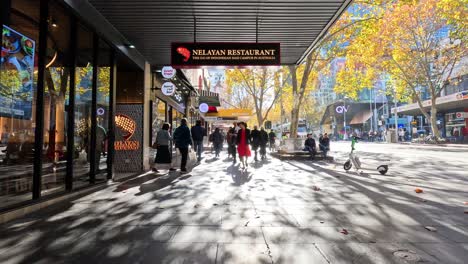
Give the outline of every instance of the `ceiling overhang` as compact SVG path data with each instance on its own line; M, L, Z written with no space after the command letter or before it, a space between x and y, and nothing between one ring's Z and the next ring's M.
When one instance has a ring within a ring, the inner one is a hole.
M331 26L351 2L351 0L293 0L289 1L279 0L258 1L240 0L188 0L184 1L166 0L88 0L92 5L121 33L129 40L151 65L167 65L171 64L170 53L172 42L276 42L281 44L281 63L287 65L301 63L317 44Z

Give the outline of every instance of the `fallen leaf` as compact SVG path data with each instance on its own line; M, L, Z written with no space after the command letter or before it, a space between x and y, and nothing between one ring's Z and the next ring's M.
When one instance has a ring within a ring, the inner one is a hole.
M343 234L345 235L348 235L349 234L347 230L345 229L341 229L343 230L339 232Z
M423 193L423 190L419 188L416 188L415 191L417 193Z
M213 206L218 206L218 204L216 203L214 203Z
M434 227L429 226L425 226L424 228L429 231L434 232L436 232L438 230Z
M324 222L325 221L321 221L319 222L323 224Z
M320 191L321 189L319 187L315 186L313 186L313 190L316 191Z

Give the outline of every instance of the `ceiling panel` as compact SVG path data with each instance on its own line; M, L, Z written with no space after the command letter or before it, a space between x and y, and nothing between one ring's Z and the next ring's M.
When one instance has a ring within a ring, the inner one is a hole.
M165 0L88 0L92 5L145 56L152 65L170 65L170 46L172 42L257 42L277 42L281 43L282 64L294 64L299 63L333 22L349 4L352 0L262 0Z

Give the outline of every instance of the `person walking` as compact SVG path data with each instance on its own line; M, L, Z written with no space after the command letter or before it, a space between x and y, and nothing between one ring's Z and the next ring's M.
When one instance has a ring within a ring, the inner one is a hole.
M240 129L237 136L236 140L237 144L237 148L242 168L244 169L248 167L248 159L251 155L251 151L249 146L251 139L251 135L250 131L247 127L246 123L240 121L239 125Z
M258 131L257 126L254 126L254 128L251 132L251 141L252 149L254 152L255 153L254 158L255 161L258 161L257 156L257 152L259 148L261 139L261 135L259 129Z
M274 152L272 151L276 150L276 135L272 129L268 135L269 136L270 152Z
M192 145L191 134L190 130L187 125L187 119L183 118L180 125L175 131L173 136L176 148L178 148L181 155L181 164L180 169L182 173L186 173L187 172L187 168L186 167L189 149L189 146Z
M263 127L261 127L260 132L260 152L261 160L265 160L266 158L266 148L269 141L269 136L267 132L265 131Z
M153 148L156 149L156 156L154 161L155 165L152 169L153 172L159 172L157 168L157 164L167 164L171 165L172 161L172 155L171 155L169 147L172 142L173 139L170 134L169 131L170 126L169 123L164 123L161 129L157 134L155 143L153 144ZM175 169L171 166L169 170L174 171Z
M215 157L218 158L220 153L221 152L224 140L224 137L221 132L219 128L216 128L214 133L213 134L213 144L215 151Z
M197 159L199 163L200 162L202 158L203 146L203 140L205 136L206 132L205 128L200 124L202 124L201 120L197 120L195 126L191 128L191 131L194 149L197 155Z
M236 152L237 136L237 131L236 133L235 128L237 125L235 123L234 127L231 127L228 132L227 138L228 150L228 158L231 154L232 155L233 161L233 163L236 163L236 156L237 156Z

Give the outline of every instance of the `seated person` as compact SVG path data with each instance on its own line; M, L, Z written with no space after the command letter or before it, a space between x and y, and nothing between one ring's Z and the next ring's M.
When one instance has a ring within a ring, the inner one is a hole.
M324 157L328 156L327 155L327 153L330 149L330 140L327 133L326 133L320 138L319 143L320 149L322 152Z
M317 152L316 151L316 143L314 139L312 138L312 134L308 134L306 139L304 145L305 146L303 150L306 151L308 151L311 155L312 158L314 158Z

